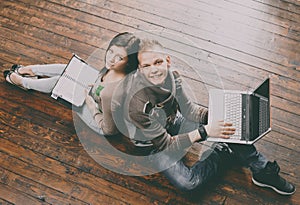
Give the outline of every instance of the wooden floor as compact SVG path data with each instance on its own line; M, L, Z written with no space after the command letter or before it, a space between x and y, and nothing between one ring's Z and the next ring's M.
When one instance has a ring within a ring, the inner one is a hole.
M179 69L189 83L198 103L207 106L207 90L198 88L205 83L210 87L219 87L248 90L252 89L266 77L271 76L272 132L255 144L257 148L271 160L277 160L281 168L281 174L300 189L300 136L300 0L165 0L121 0L2 0L0 4L0 70L5 70L15 63L26 65L33 64L66 63L73 52L86 59L97 49L102 55L109 41L116 33L126 31L136 32L147 31L161 37L175 55L193 68ZM267 189L259 188L252 184L250 171L245 168L235 168L231 170L215 184L210 185L204 193L188 194L177 191L160 173L147 176L129 176L116 173L97 164L85 151L74 129L72 111L66 106L52 99L49 95L31 91L27 92L10 85L1 76L0 87L0 204L18 204L22 205L45 204L91 204L95 205L110 204L266 204L274 205L291 204L300 204L300 190L290 197L280 196ZM191 162L196 152L194 147L186 163ZM103 159L111 160L109 154L103 152ZM118 166L122 163L116 159L110 162ZM92 131L88 131L88 136L96 136Z

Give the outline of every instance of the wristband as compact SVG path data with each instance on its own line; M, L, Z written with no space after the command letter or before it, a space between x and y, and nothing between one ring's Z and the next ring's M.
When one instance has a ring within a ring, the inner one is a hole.
M201 137L201 140L199 141L205 141L207 138L207 133L203 125L200 125L198 129L198 131Z

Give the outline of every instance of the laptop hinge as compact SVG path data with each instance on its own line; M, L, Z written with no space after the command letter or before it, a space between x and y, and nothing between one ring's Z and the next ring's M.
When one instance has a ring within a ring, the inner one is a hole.
M258 131L259 127L258 122L259 112L258 114L259 108L259 101L258 103L259 98L253 95L245 94L246 95L242 95L243 110L242 123L242 139L246 140L247 141L251 141L255 139L258 135Z
M249 126L249 99L247 94L242 94L242 140L247 140L248 142L249 138L249 131L250 133Z

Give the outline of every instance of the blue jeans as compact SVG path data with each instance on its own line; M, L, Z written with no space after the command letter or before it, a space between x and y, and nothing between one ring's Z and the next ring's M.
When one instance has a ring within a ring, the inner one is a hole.
M212 148L205 151L202 155L200 160L195 163L192 167L189 167L184 164L182 160L177 161L175 164L163 171L163 173L170 181L173 185L180 189L184 191L190 191L201 188L207 183L211 181L214 178L220 173L220 169L222 165L226 164L220 157L218 153L214 151L212 146ZM234 160L245 166L250 167L252 173L257 173L266 166L267 162L266 158L256 150L256 148L252 145L229 144L229 147L234 151L234 157L238 160ZM195 130L200 124L186 120L180 113L176 119L174 124L168 128L169 134L174 135L189 131ZM159 159L157 159L156 163L159 167L164 165L166 161L172 161L172 156L168 155L160 155Z

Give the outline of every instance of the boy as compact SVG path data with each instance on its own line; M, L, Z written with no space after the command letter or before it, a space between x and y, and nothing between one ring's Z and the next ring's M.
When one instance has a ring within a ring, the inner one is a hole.
M121 130L125 130L123 126L125 126L127 134L132 140L138 144L148 145L152 146L152 152L150 158L157 171L162 171L169 180L177 187L182 190L189 191L201 188L219 173L221 169L225 167L227 163L232 157L236 157L240 162L250 167L253 174L252 180L256 185L264 187L269 187L278 193L284 195L292 195L295 191L295 187L278 175L279 171L279 167L276 162L270 162L260 153L256 149L253 145L242 145L219 143L215 144L214 149L206 151L201 159L190 168L185 165L181 159L186 153L186 149L190 147L193 143L204 140L208 137L219 137L228 138L233 134L235 130L230 123L220 123L220 127L214 127L207 125L207 109L199 106L190 101L185 91L178 73L170 71L171 57L165 53L163 46L158 41L145 39L141 41L138 57L139 68L136 74L129 76L123 85L124 99L123 103L118 103L119 107L124 106L122 110L125 120ZM115 119L119 121L118 117L120 113L116 112Z

